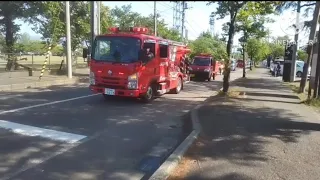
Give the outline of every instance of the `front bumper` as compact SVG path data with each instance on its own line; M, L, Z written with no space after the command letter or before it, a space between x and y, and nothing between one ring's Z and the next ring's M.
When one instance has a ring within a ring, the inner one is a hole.
M131 97L136 97L134 98L140 97L141 92L139 91L141 90L136 90L120 89L111 89L114 90L114 94L113 94L114 96ZM101 86L91 85L90 84L89 89L94 93L100 93L105 94L105 92L106 88ZM110 89L109 87L108 89Z
M190 77L193 78L208 78L210 73L211 72L197 71L190 71Z

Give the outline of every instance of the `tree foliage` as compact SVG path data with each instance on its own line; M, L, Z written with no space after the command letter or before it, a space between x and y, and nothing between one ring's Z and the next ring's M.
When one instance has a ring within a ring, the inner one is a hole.
M128 28L134 26L147 27L152 35L153 33L154 35L154 16L155 15L151 14L148 16L142 16L138 13L134 12L132 12L131 7L131 5L125 5L127 6L118 7L116 6L111 12L111 13L114 18L115 25L117 25L121 28ZM174 30L168 28L163 18L161 18L160 14L157 14L157 35L164 38L177 41L181 41L182 40L178 31Z
M255 38L249 38L247 42L247 51L249 58L253 61L258 62L263 60L267 58L268 54L269 56L271 52L271 50L269 46L268 43L265 42Z
M205 53L212 54L212 55L215 59L219 60L227 58L226 50L226 46L224 42L218 39L220 38L216 37L212 37L210 34L210 33L203 32L196 40L192 41L189 45L192 51L191 52L190 57L192 58L196 55L201 53Z
M218 6L216 10L211 14L218 19L222 19L229 15L229 21L224 28L228 33L227 34L228 37L226 51L229 58L226 59L225 66L226 67L224 76L223 85L223 92L227 92L229 88L229 79L230 77L229 60L231 57L231 51L233 44L234 36L237 30L237 21L242 22L242 29L246 28L246 30L250 31L250 28L255 27L254 30L264 31L260 28L263 24L258 22L258 18L265 15L271 14L274 10L273 6L279 2L272 1L268 2L269 1L259 1L255 2L247 1L211 1L207 4L209 5L215 2ZM246 20L245 17L252 17L252 23L248 22L250 19ZM240 20L239 17L237 17L240 16Z
M5 39L5 47L4 47L6 52L10 53L14 51L14 45L16 41L18 38L18 33L20 29L19 25L15 23L15 20L21 19L24 20L35 17L35 13L34 13L32 8L31 7L37 2L29 1L3 1L2 3L1 1L0 12L0 31L3 36Z

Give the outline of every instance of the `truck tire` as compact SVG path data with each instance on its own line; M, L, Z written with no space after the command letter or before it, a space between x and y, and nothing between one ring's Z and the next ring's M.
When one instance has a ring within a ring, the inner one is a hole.
M156 92L155 87L155 85L151 84L150 84L147 89L147 91L141 98L141 100L145 103L149 103L153 101L155 97L155 90Z
M207 80L210 81L211 81L212 75L213 74L210 74Z
M173 93L178 94L180 93L183 88L183 81L181 77L179 77L178 82L178 86L177 87L173 89Z

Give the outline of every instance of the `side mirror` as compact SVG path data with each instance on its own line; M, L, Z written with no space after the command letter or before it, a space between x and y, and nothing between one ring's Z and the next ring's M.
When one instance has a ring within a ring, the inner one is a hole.
M88 56L89 52L87 48L83 48L83 56L82 56L85 60Z

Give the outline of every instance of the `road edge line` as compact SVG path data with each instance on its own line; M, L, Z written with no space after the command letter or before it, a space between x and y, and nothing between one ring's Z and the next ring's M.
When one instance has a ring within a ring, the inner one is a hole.
M149 180L163 180L167 179L170 175L170 174L179 164L182 158L185 154L189 148L198 137L201 131L201 127L198 116L198 111L205 103L209 101L210 97L211 97L218 94L217 93L223 89L224 88L220 88L219 91L213 91L215 92L211 95L204 101L199 104L193 109L191 111L191 118L193 130L191 132L185 139L173 152L150 177Z

